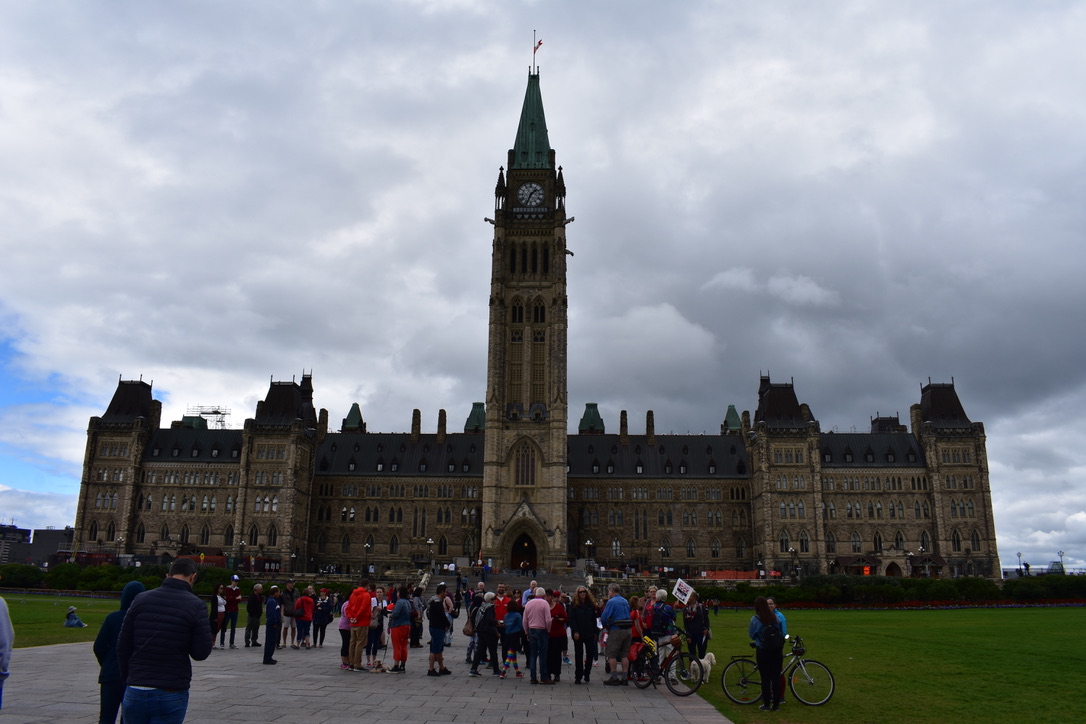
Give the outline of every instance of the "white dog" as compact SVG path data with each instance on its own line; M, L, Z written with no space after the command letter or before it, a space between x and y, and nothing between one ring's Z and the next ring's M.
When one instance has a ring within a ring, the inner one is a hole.
M704 683L709 681L710 673L712 668L716 662L715 654L711 652L707 652L706 657L699 660L701 664L703 672L702 675L702 682Z

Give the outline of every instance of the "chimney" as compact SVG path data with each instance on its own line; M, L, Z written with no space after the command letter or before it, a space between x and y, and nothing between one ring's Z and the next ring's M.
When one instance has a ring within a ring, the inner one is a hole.
M646 414L646 427L647 445L654 447L655 443L654 413L650 409Z
M437 444L445 444L447 429L447 417L445 409L439 409L438 423L437 436L436 440Z
M629 441L628 436L628 426L627 411L623 410L620 413L620 429L619 433L620 439L620 444L624 445L628 445Z
M411 433L411 439L412 443L417 443L421 434L421 411L417 408L413 410Z

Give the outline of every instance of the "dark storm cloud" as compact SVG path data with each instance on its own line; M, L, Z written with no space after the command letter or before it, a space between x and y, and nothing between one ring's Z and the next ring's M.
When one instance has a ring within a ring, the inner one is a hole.
M1020 549L1038 561L1062 546L1081 562L1086 523L1081 423L1086 400L1081 327L1086 123L1077 69L1086 17L1076 5L995 3L823 6L618 3L499 5L466 1L443 3L79 5L58 16L36 4L6 6L0 36L0 152L9 171L0 180L0 224L6 264L0 269L0 326L10 374L61 393L54 405L8 404L6 417L28 421L35 434L0 441L68 468L75 492L87 416L104 410L119 375L153 377L168 421L192 404L227 404L239 425L267 390L267 380L314 371L317 401L336 425L356 400L373 430L406 430L416 406L429 430L443 407L454 430L484 393L492 189L515 133L535 27L545 42L538 56L549 129L570 193L570 418L575 426L587 401L598 402L610 430L625 409L635 430L652 408L660 431L715 432L729 405L754 410L759 373L792 380L825 429L866 429L875 413L907 415L927 380L955 381L968 415L986 423L996 518L1005 563Z

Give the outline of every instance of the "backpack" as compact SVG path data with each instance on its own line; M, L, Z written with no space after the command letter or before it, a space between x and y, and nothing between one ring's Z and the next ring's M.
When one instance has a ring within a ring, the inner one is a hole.
M784 645L785 639L777 622L764 626L761 635L762 647L768 650L780 650Z
M427 606L427 617L431 625L435 627L442 628L447 627L448 623L445 613L444 605L441 599L436 596L431 598Z

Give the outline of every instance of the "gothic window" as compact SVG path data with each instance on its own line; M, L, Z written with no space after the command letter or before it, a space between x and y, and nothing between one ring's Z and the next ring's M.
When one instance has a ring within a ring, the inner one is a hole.
M94 508L101 508L102 506L103 497L101 491L96 495L95 504Z
M622 557L622 553L621 544L618 538L612 540L611 545L611 549L612 557L618 558Z
M393 535L389 542L389 555L395 555L399 553L399 543L398 536Z
M316 541L318 553L325 553L327 546L326 538L324 533L320 533L317 537L317 541Z
M205 494L202 499L201 506L201 512L207 513L209 509L209 497Z
M873 550L877 553L883 550L883 540L882 536L880 532L876 531L873 537Z
M805 530L801 530L799 538L799 551L802 553L810 553L810 540L808 534Z
M932 549L930 536L928 532L924 531L921 535L921 547L926 551L930 553Z
M529 442L523 442L517 448L514 453L514 481L516 485L535 485L536 461L534 449Z
M737 557L741 558L745 557L746 543L744 540L740 539L737 543L736 548L736 553Z
M524 320L524 308L523 303L518 300L514 302L511 308L511 320L513 324L523 324Z
M444 536L440 536L438 543L438 554L445 557L448 553L448 539Z
M952 534L952 550L955 552L961 552L962 548L962 537L959 531L955 529Z
M972 551L976 552L980 550L980 537L978 531L974 529L971 533L970 539Z
M787 506L786 502L782 500L779 506L779 514L782 519L787 518Z
M189 543L189 529L187 524L182 526L180 533L179 540L182 543Z
M277 529L274 524L269 527L267 535L267 545L270 547L275 547L277 544L277 540L278 534Z
M853 554L858 554L862 552L862 541L858 532L853 532L851 539L851 544Z
M346 554L350 554L351 541L349 533L345 533L341 540L341 553Z
M226 503L226 509L225 507L226 512L233 512L233 508L234 500L232 496L228 496Z
M541 324L545 322L545 316L546 310L544 302L541 300L537 300L533 306L533 324Z
M779 537L779 551L782 553L787 553L791 546L789 533L785 530L782 530Z
M711 558L715 559L720 557L721 553L721 549L720 542L718 538L713 538L710 544L710 552Z
M827 553L836 553L836 536L831 532L826 533L826 549Z
M250 545L256 545L258 540L259 535L257 526L254 523L249 530L249 539L248 541Z
M229 546L233 545L234 531L233 527L229 524L224 531L223 540L224 546Z
M204 524L201 529L200 536L200 545L205 546L210 545L210 530L207 524Z
M899 530L895 535L894 544L894 548L898 550L903 550L905 543L903 534Z
M144 543L146 535L145 528L141 520L137 525L135 533L135 543Z
M689 538L686 544L686 554L688 558L692 558L696 556L696 546L695 542L693 538Z

